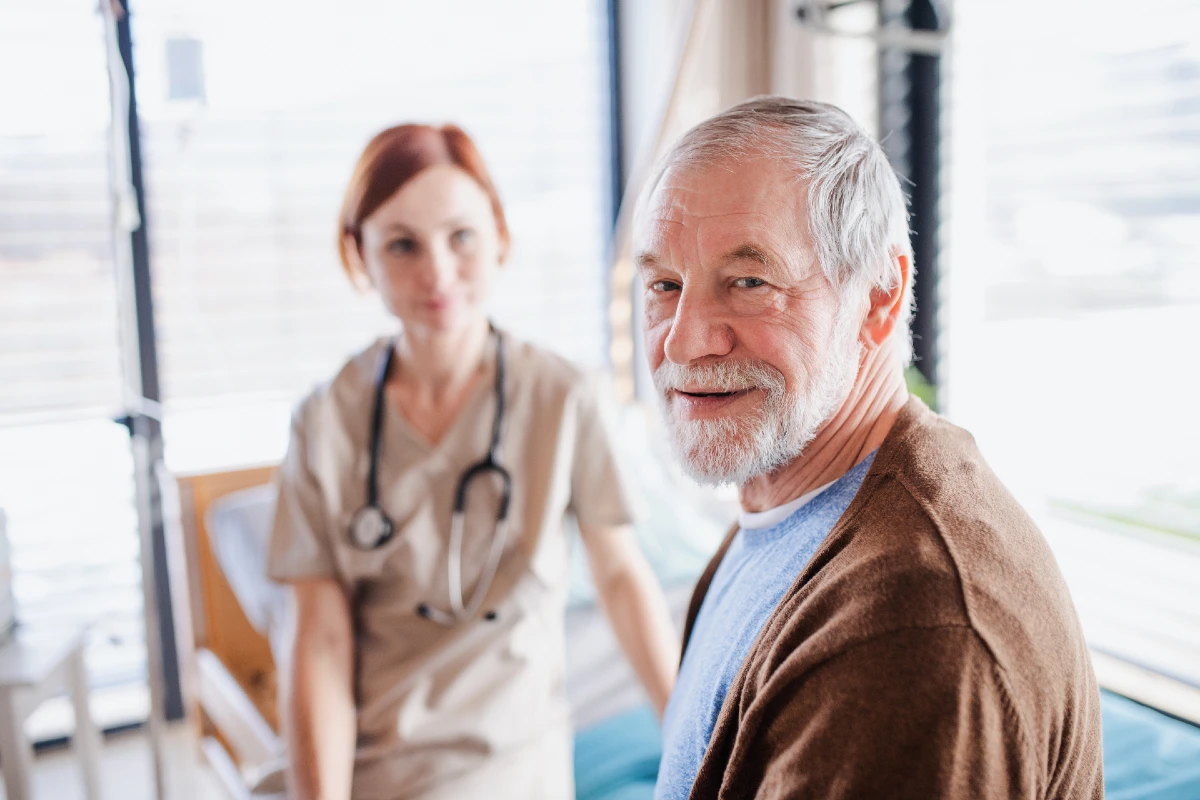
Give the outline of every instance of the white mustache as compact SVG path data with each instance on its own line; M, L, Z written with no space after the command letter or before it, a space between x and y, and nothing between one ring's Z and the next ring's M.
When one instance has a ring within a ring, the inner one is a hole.
M781 393L786 389L786 380L779 370L762 361L730 360L692 366L685 366L664 360L655 371L653 376L655 385L661 395L671 391L700 390L712 392L733 392L751 389L764 389L770 395Z

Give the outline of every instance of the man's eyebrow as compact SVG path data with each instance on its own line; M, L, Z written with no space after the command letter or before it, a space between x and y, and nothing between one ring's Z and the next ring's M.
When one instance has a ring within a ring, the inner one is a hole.
M635 256L634 261L635 266L639 269L643 269L652 268L659 265L659 260L652 252L646 251L641 251Z
M747 243L739 246L728 252L725 257L724 261L733 261L747 259L758 263L765 267L772 268L776 266L776 261L772 258L762 249L752 244Z

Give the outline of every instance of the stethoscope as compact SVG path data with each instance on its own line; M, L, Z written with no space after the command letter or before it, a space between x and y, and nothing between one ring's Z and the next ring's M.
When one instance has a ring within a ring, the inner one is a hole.
M454 495L447 568L450 611L443 610L426 603L417 605L417 614L444 625L451 625L471 619L477 614L494 580L507 540L506 520L511 494L511 476L496 460L504 411L504 387L505 357L499 334L492 325L490 329L496 341L495 409L490 446L485 457L465 470L460 477ZM396 527L379 504L378 470L385 403L385 383L395 356L394 343L389 342L381 357L375 377L367 486L367 504L356 512L350 523L350 540L358 549L369 550L381 547L393 537ZM489 473L499 475L503 486L488 561L468 602L464 602L462 586L462 552L466 498L471 481ZM493 610L483 616L490 621L497 617Z

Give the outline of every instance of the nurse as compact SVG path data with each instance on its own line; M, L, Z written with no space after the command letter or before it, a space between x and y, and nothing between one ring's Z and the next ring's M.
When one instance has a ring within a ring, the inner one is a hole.
M295 611L290 663L281 677L293 799L500 798L567 798L573 796L571 728L564 693L564 631L568 545L562 524L567 513L577 518L598 594L619 641L660 714L674 681L678 652L663 596L630 534L631 506L596 390L574 365L491 326L485 312L490 288L509 252L509 234L497 192L472 141L459 128L406 125L385 130L369 143L353 172L341 211L338 242L345 271L357 285L373 288L399 323L399 333L374 342L304 400L293 415L290 450L279 472L279 492L268 573L291 587Z

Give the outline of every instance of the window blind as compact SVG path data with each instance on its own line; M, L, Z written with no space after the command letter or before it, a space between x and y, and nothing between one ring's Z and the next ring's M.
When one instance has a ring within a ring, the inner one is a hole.
M291 8L263 0L198 4L171 0L132 3L137 88L141 115L168 463L173 469L225 468L282 456L291 405L350 354L391 326L373 298L356 295L343 278L334 252L336 213L352 164L370 136L385 126L409 120L456 121L476 138L500 186L515 244L499 283L494 317L513 332L585 363L602 364L605 351L603 254L608 234L608 85L604 4L598 0L428 3L355 0L327 8ZM101 722L117 723L145 710L145 696L122 689L145 675L129 437L109 419L121 406L121 378L107 175L108 100L101 21L91 0L48 0L6 10L0 33L0 69L11 78L0 87L0 274L0 505L7 510L20 618L33 624L99 618L88 656L93 683L110 687L120 709L105 714L106 694L95 695Z
M92 683L103 688L142 679L145 660L131 457L127 432L110 420L121 406L121 366L109 196L107 136L109 105L102 22L91 0L47 0L5 7L0 32L0 150L0 505L7 513L18 621L36 627L93 622L87 658ZM127 721L101 691L96 696L96 716L105 724Z
M336 14L300 8L281 13L276 2L144 3L133 24L141 53L139 81L163 387L170 418L165 431L168 463L176 470L281 457L289 407L316 382L331 376L346 356L393 326L374 297L356 294L341 272L335 251L336 215L352 166L369 137L386 126L409 121L455 122L475 137L497 181L513 235L513 255L499 278L492 314L503 327L576 360L599 366L605 353L604 255L608 233L608 88L605 9L599 0L429 3L361 0L338 5ZM171 101L165 55L171 39L201 41L205 91L203 101Z
M108 193L106 128L108 123L107 84L99 18L87 1L53 0L47 3L7 9L0 33L0 68L7 77L0 89L0 176L0 365L0 417L12 421L15 417L101 409L107 413L117 406L121 391Z

